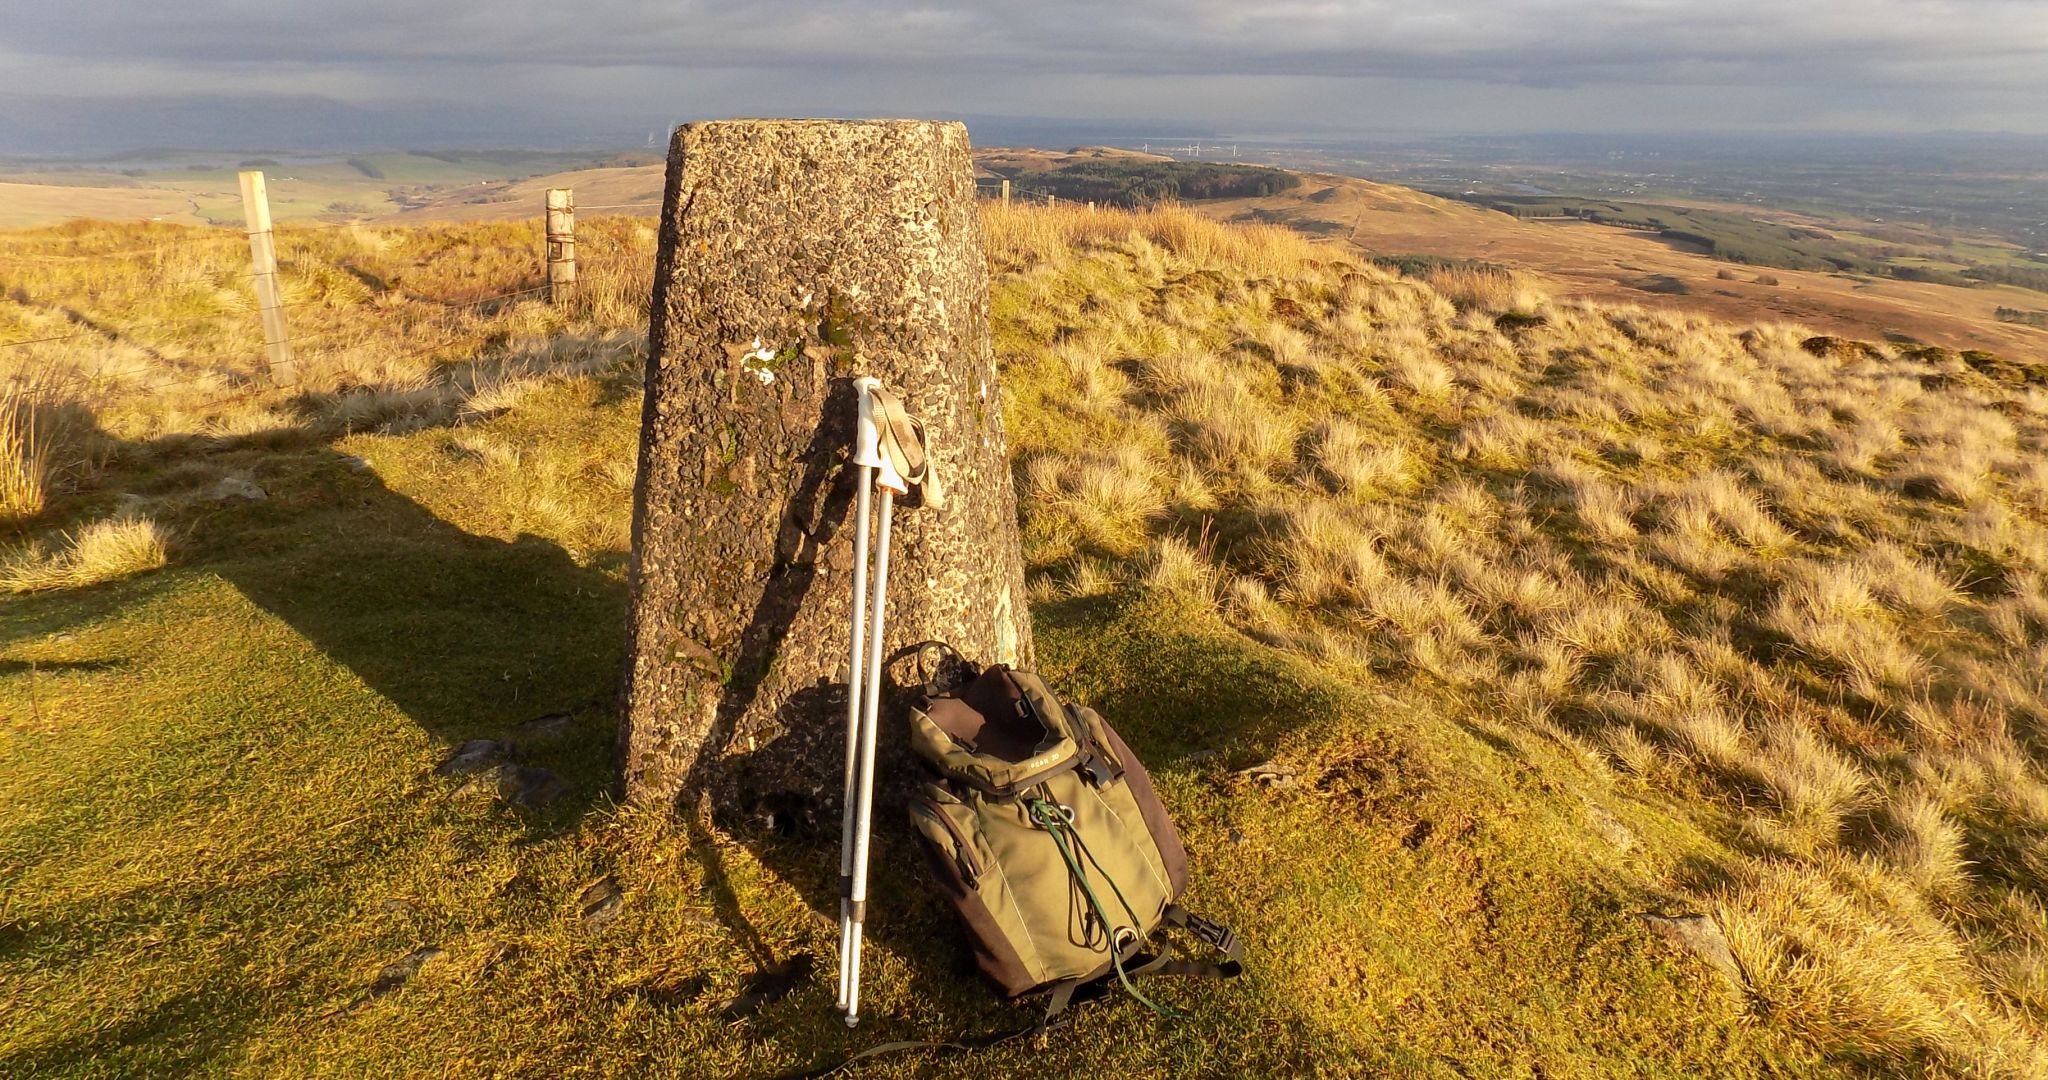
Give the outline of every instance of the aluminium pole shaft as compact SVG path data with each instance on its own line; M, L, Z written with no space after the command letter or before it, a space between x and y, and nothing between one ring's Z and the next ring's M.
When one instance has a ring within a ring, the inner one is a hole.
M867 588L868 550L874 469L866 464L858 467L849 652L844 777L842 795L842 855L840 869L840 929L837 1007L844 1011L848 1004L851 971L851 907L856 818L856 786L860 753L860 733L864 693L863 667Z
M845 1021L849 1027L857 1025L861 959L860 948L863 937L870 847L875 751L885 643L885 621L894 490L882 484L876 545L870 639L867 651L857 801L858 811L851 896L851 958Z

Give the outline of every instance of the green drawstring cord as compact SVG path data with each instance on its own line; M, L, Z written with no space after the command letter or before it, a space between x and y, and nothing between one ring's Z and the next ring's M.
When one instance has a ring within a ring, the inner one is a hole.
M1173 1011L1152 1001L1136 989L1124 969L1114 925L1090 886L1086 873L1074 852L1075 847L1100 871L1100 867L1058 806L1042 798L1027 801L1030 817L1051 835L1072 878L1079 886L1093 913L1109 933L1112 965L1122 986L1135 999L1160 1016L1173 1016ZM1138 918L1108 873L1103 873L1104 880L1131 919L1131 931L1135 936Z

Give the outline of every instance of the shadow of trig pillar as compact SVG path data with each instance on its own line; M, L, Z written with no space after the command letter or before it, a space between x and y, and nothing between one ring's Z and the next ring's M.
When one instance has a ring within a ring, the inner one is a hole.
M990 336L988 282L967 132L958 122L751 120L692 124L676 130L670 150L655 275L634 523L630 626L616 766L621 794L637 802L707 794L723 815L836 818L841 777L852 562L856 377L878 377L922 417L946 505L927 508L916 493L898 501L892 545L885 656L934 638L976 662L1028 665L1033 654L1014 497ZM905 759L900 691L881 718L880 773Z

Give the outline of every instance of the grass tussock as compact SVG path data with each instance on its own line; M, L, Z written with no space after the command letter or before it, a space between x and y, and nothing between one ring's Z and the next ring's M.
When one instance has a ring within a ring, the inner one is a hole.
M164 567L168 561L169 537L167 531L146 517L102 520L60 537L53 546L32 542L10 556L0 557L0 591L21 593L80 588L125 578Z
M0 390L0 521L28 519L40 514L44 507L51 449L41 431L36 398L23 386L10 386Z
M1874 347L1847 361L1813 356L1797 327L1738 328L1679 313L1550 300L1504 272L1449 267L1413 281L1343 260L1329 248L1216 226L1207 240L1183 214L1089 216L1011 209L988 216L992 251L1011 272L996 293L1032 572L1092 594L1120 579L1218 609L1243 631L1358 678L1465 701L1476 725L1507 718L1582 750L1640 792L1682 793L1721 845L1716 880L1692 896L1719 909L1768 1012L1832 1051L1959 1074L2033 1075L2048 1016L2029 1006L2032 963L1999 942L2035 939L2010 896L2043 888L2033 856L1984 861L1980 844L2048 829L2041 768L2006 733L2042 723L2040 663L2048 657L2048 520L2041 513L2048 414L2040 395L1962 377L1954 362ZM1104 528L1102 504L1074 498L1071 479L1113 445L1143 447L1145 482L1118 492L1119 528ZM1129 384L1091 388L1076 369L1131 372ZM1991 762L2010 782L1968 786Z

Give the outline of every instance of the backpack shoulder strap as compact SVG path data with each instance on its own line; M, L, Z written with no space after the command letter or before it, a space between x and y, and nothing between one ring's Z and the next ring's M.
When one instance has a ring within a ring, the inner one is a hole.
M916 674L926 702L950 694L982 673L983 668L964 657L950 644L936 639L928 639L898 650L897 656L914 655Z

